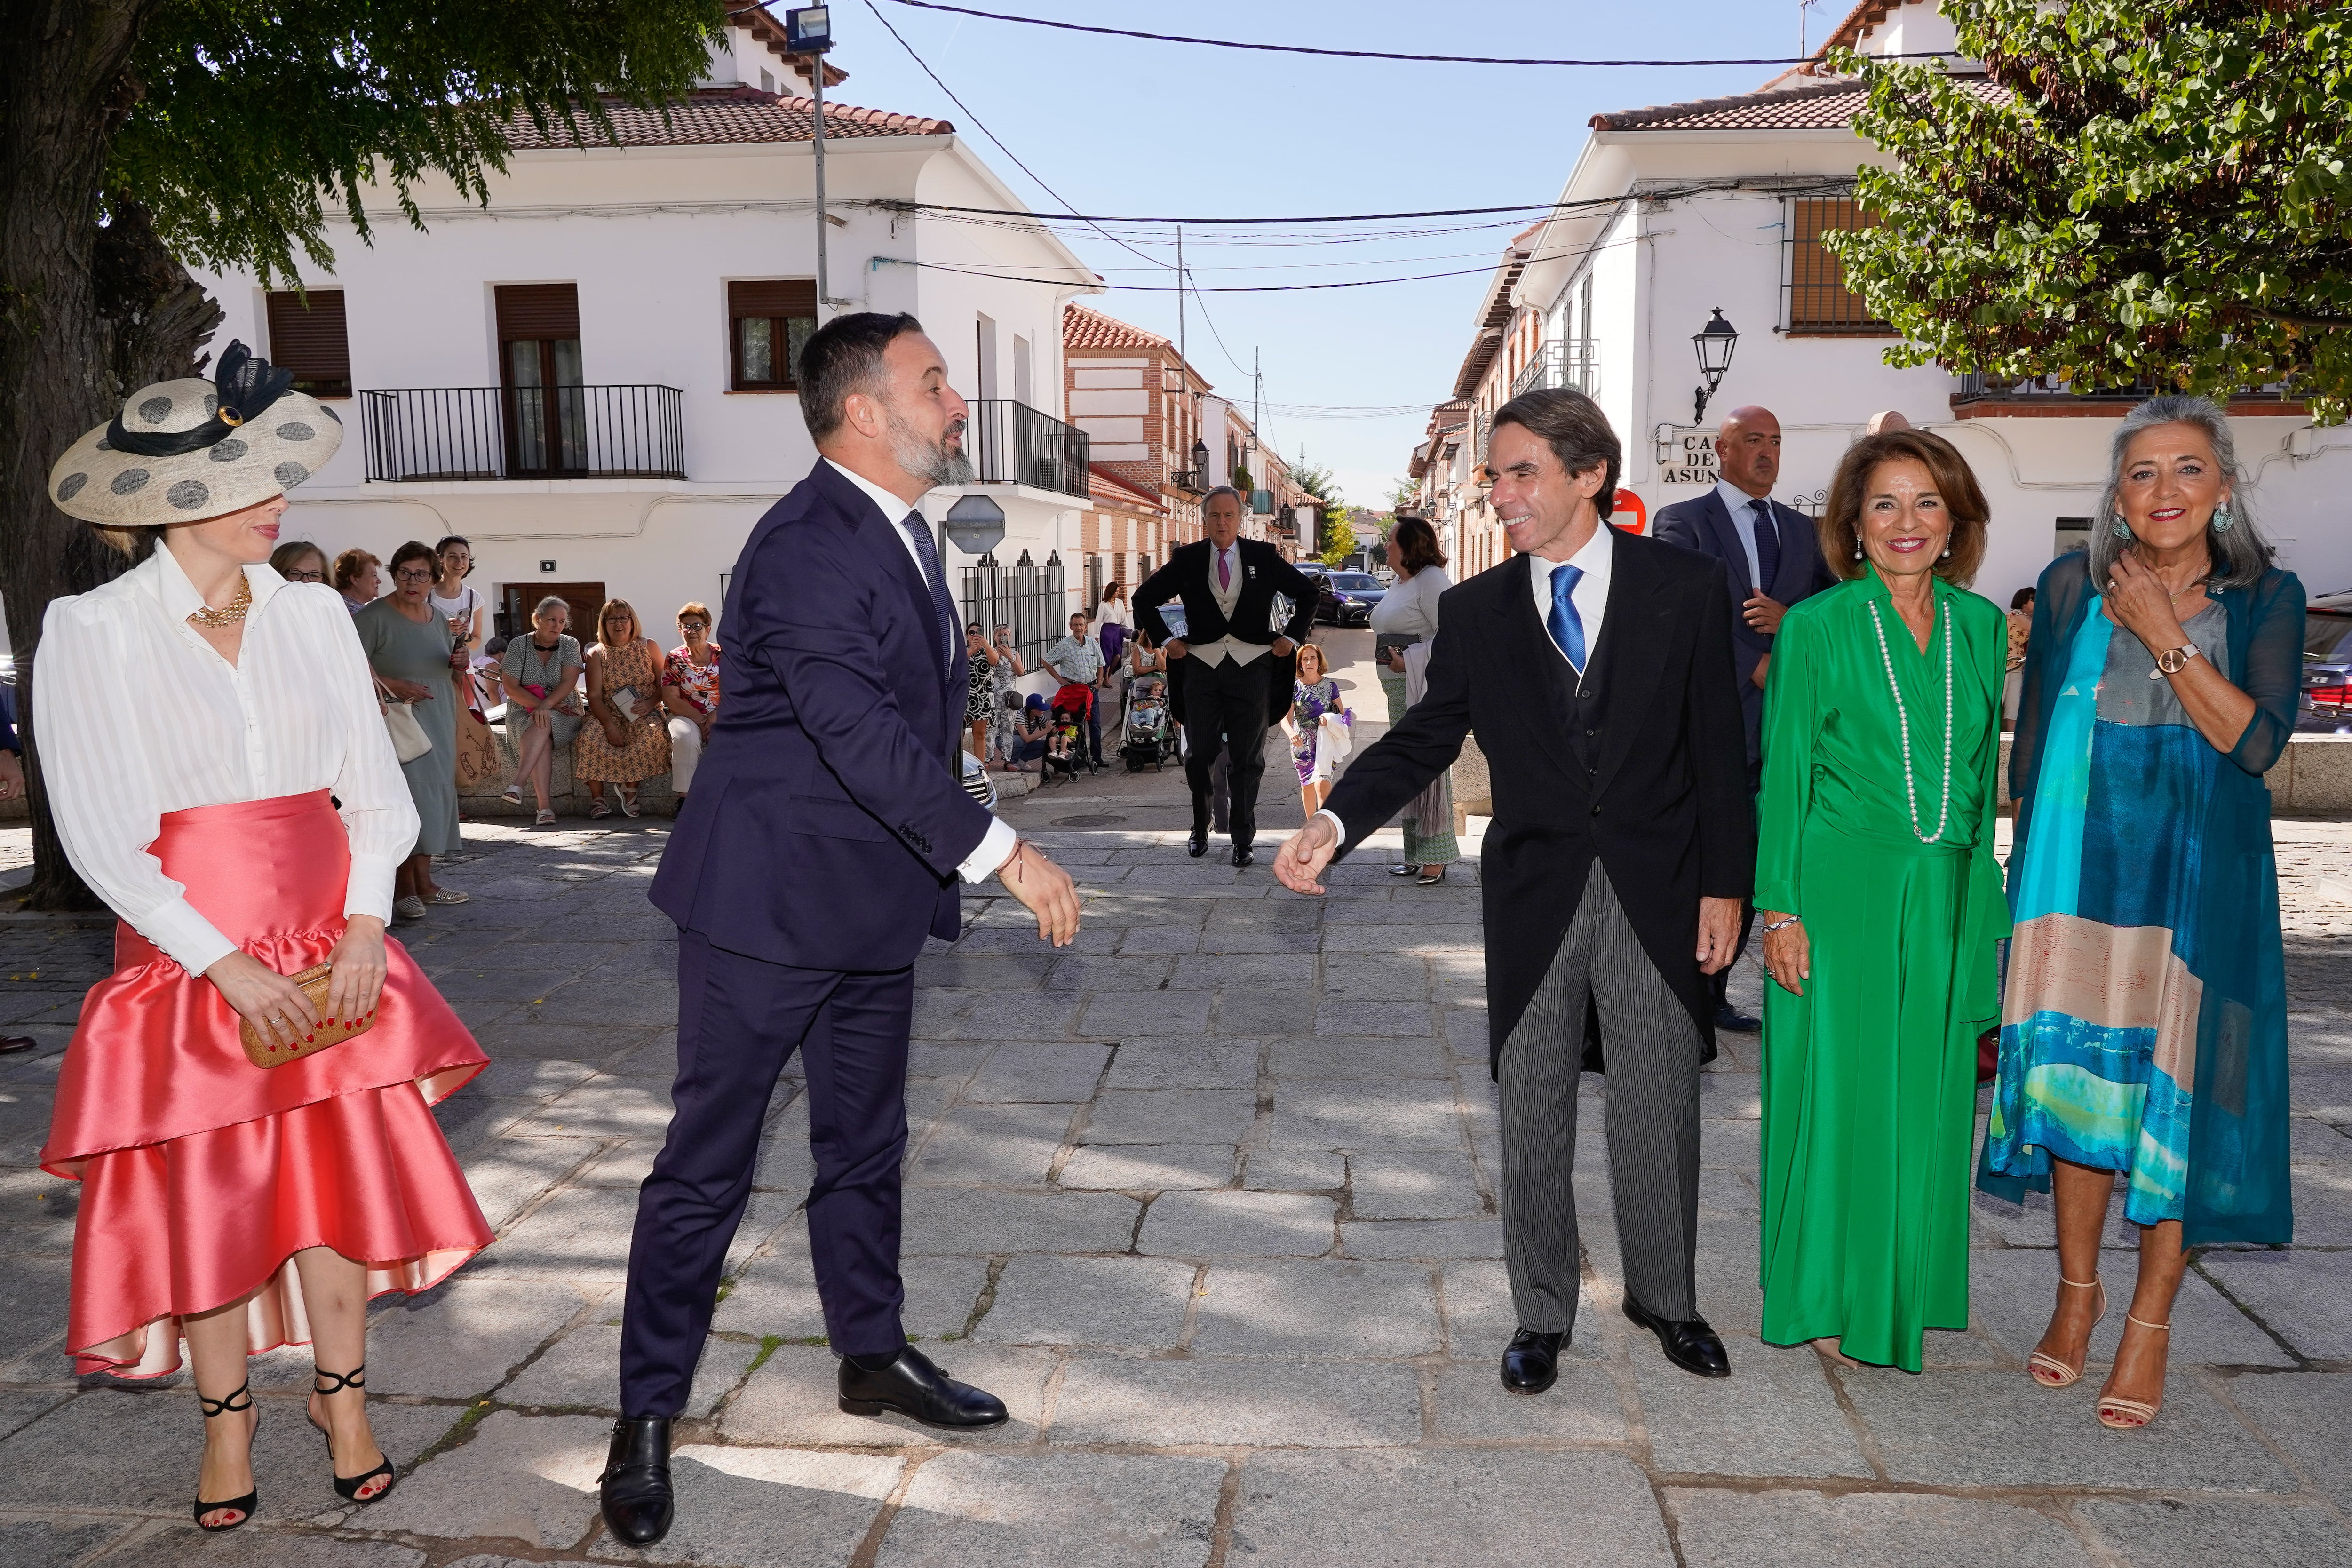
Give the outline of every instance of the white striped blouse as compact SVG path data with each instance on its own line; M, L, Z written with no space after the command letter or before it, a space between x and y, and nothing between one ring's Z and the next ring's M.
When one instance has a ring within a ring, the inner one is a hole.
M165 812L333 790L349 833L352 859L344 911L390 920L394 869L415 845L420 823L377 704L373 680L348 612L331 587L287 582L265 564L246 567L251 599L237 665L229 665L185 620L204 602L168 549L159 546L146 562L91 593L56 600L48 606L34 662L36 740L60 837L73 868L119 917L192 973L199 973L237 947L185 900L184 890L149 852Z

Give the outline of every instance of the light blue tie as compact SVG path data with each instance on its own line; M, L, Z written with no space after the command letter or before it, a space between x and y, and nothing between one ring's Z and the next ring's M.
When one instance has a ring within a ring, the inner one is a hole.
M1553 569L1551 579L1552 605L1546 621L1550 637L1581 678L1587 659L1584 628L1571 596L1573 589L1584 574L1582 569L1564 563Z

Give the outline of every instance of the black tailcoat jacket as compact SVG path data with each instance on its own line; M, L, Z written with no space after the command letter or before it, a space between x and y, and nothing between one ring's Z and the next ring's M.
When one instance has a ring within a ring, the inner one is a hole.
M1490 1023L1490 1068L1546 974L1577 908L1595 858L1603 865L1642 947L1696 1022L1712 1060L1714 1000L1696 960L1700 898L1745 899L1752 890L1755 836L1732 655L1727 578L1722 562L1622 531L1616 538L1605 616L1580 700L1571 672L1538 617L1530 590L1531 558L1517 555L1444 594L1423 700L1343 772L1328 802L1352 846L1382 826L1456 758L1465 735L1474 731L1489 764L1495 809L1480 867Z
M1171 600L1181 600L1186 615L1188 645L1204 645L1230 637L1267 647L1279 636L1302 643L1311 632L1318 586L1269 543L1247 539L1237 541L1236 556L1244 579L1230 622L1219 609L1211 584L1213 557L1210 544L1203 540L1172 549L1167 562L1136 588L1131 597L1138 626L1161 646L1169 640L1169 629L1159 608ZM1275 723L1292 707L1296 656L1274 659L1268 722ZM1270 626L1274 595L1286 595L1293 604L1289 620L1277 630ZM1181 659L1171 667L1181 676Z

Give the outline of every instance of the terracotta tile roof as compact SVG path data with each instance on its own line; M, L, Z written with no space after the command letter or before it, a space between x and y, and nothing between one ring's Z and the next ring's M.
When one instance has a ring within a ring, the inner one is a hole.
M1167 339L1079 305L1066 305L1064 324L1064 342L1066 348L1120 348L1169 350L1174 345Z
M1138 510L1162 511L1166 510L1163 498L1147 491L1096 466L1090 468L1090 490L1095 499Z
M1780 90L1759 92L1599 114L1589 121L1591 129L1604 131L1714 131L1735 132L1832 130L1845 128L1863 106L1867 89L1851 79L1836 79ZM2006 89L1984 78L1962 78L1961 87L1989 104L2004 100Z
M780 143L813 141L814 128L814 100L765 92L747 85L696 90L668 106L667 114L605 100L614 135L607 139L583 120L580 143L590 146L656 146ZM828 140L952 134L956 128L949 121L829 102L825 104L825 130ZM524 119L509 131L510 144L518 150L568 149L575 144L564 126L551 123L546 135Z

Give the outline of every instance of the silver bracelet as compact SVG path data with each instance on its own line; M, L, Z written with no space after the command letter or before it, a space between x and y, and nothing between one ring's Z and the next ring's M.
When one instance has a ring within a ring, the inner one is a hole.
M1802 923L1801 916L1791 915L1780 921L1769 922L1762 927L1762 934L1769 935L1784 929Z

